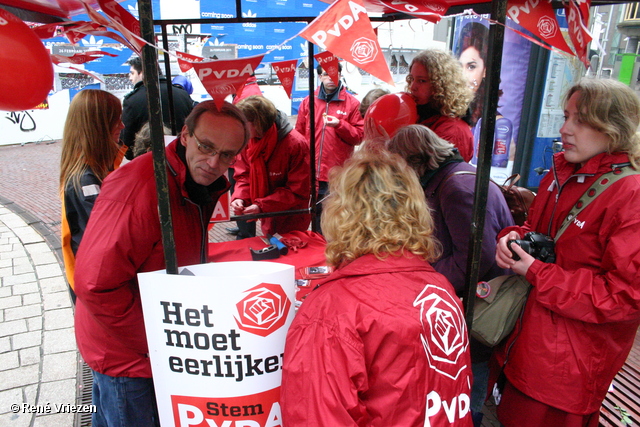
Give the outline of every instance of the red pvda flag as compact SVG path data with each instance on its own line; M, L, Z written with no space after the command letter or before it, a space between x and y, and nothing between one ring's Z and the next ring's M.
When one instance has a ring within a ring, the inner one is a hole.
M334 82L337 87L340 83L339 78L339 67L338 69L339 62L338 58L329 51L325 51L314 55L314 57L318 63Z
M569 35L577 55L583 64L588 68L590 65L589 59L587 54L588 48L588 44L592 39L588 31L586 26L589 20L589 14L590 0L581 0L579 6L577 0L570 0L568 4L565 7L565 11L568 23Z
M180 70L184 73L190 70L193 66L193 62L201 62L205 61L205 58L198 56L179 51L175 51L175 52Z
M289 60L277 62L273 62L271 65L278 77L281 83L283 88L287 94L290 99L291 97L292 89L298 61L297 58L293 60Z
M509 0L507 10L507 16L515 22L531 32L546 43L573 56L573 52L565 40L559 27L554 9L548 1L544 0Z
M445 14L449 8L449 6L445 1L423 0L414 0L410 3L406 1L390 0L380 0L380 3L386 7L395 11L408 14L416 18L420 18L433 23L438 23Z
M377 40L362 0L338 0L327 8L324 12L308 25L299 35L315 44L321 48L331 52L385 82L394 85L392 77Z
M264 55L228 60L211 60L191 63L204 87L214 100L219 110L222 106L226 96L234 94L242 87L260 63Z

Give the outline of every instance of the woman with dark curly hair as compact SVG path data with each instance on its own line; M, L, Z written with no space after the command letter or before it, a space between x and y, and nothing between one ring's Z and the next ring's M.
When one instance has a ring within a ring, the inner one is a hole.
M407 83L407 90L414 98L418 107L419 123L428 127L432 130L441 138L453 144L467 163L473 156L473 138L468 124L462 120L467 113L473 94L462 72L462 68L458 60L448 52L434 49L427 49L416 55L412 61L409 74L406 79Z

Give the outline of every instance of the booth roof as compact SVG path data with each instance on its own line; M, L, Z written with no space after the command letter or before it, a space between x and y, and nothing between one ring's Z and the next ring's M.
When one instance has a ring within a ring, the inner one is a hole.
M4 7L13 13L16 10L36 13L42 15L46 15L60 19L68 19L75 15L85 13L82 0L0 0L0 7ZM387 4L392 4L392 0L363 0L366 8L369 12L393 14L399 10L390 8ZM459 6L490 2L490 0L441 0L437 2L447 6ZM424 0L405 0L402 4L414 5L419 8L424 7ZM98 8L97 1L93 0L86 3L97 9ZM320 0L328 4L334 3L330 0Z

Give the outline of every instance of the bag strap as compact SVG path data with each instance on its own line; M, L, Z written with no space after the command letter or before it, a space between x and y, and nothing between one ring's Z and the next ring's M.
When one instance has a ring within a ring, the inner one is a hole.
M602 175L592 184L578 200L564 220L554 238L555 242L560 236L570 225L581 211L585 208L595 199L607 189L610 185L627 176L640 174L640 172L630 167L630 163L624 163L611 165L613 170Z

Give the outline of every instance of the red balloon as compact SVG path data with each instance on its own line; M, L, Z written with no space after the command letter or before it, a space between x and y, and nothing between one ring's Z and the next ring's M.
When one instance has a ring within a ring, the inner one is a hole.
M34 108L45 100L53 85L53 67L49 53L37 35L21 20L4 9L0 9L0 65L0 110L9 111L18 111Z
M373 118L376 123L382 126L390 137L394 135L400 128L411 124L415 124L418 120L417 107L414 99L408 93L402 92L400 93L388 94L380 97L371 104L365 115L365 123L369 117Z

